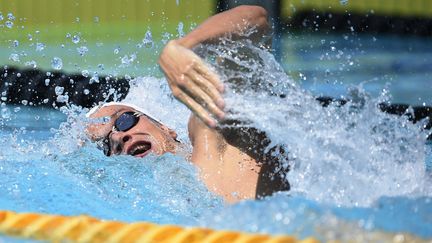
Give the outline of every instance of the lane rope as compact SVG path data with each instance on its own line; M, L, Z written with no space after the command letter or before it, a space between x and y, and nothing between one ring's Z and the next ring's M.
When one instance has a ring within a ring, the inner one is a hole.
M192 227L188 228L172 225L160 225L145 222L127 223L116 221L109 221L101 220L84 215L76 216L71 216L53 215L33 213L18 213L11 211L0 211L0 233L9 236L56 242L75 242L84 243L89 242L96 243L100 242L119 243L125 243L134 242L138 243L159 242L188 243L223 243L227 242L240 243L304 243L318 243L319 241L314 238L310 238L299 240L292 236L281 235L275 236L260 234L255 234L232 231L212 230L212 229Z

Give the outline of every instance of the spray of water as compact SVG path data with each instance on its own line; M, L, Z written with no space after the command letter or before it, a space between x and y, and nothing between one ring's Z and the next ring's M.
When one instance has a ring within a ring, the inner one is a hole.
M331 105L324 109L311 94L301 89L284 72L268 51L258 48L248 41L243 42L227 40L220 45L199 48L198 52L212 64L227 85L226 99L227 105L231 110L230 118L246 121L251 125L265 132L271 138L273 145L283 145L289 153L289 161L291 169L287 177L292 186L292 192L320 202L349 206L363 206L370 205L378 198L384 196L413 196L432 195L432 190L428 184L429 176L425 169L427 133L421 130L421 125L413 125L405 118L382 113L377 106L381 102L386 102L389 98L385 92L378 98L370 98L360 85L352 88L349 92L350 102L343 106Z

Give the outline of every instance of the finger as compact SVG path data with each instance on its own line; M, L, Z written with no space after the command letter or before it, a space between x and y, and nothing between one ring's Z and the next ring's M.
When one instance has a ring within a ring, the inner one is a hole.
M182 90L178 89L178 91L176 91L177 95L175 97L178 99L184 104L198 117L208 126L212 128L216 127L216 122L204 108L200 105L193 99L184 92Z
M196 71L212 83L219 91L220 92L224 92L224 88L223 84L220 80L218 76L201 60L197 60L197 61L194 67Z
M212 83L206 79L201 75L192 69L187 75L190 79L191 80L197 84L213 101L220 109L223 109L225 104L224 100L221 94L220 93Z
M189 94L191 98L195 100L199 105L219 119L223 119L225 114L224 113L215 103L213 99L197 85L197 84L193 82L189 82L188 86L185 92Z

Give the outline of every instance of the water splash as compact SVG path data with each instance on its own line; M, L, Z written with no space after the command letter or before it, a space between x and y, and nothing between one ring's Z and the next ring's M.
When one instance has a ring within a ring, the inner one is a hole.
M389 99L384 95L377 98L369 98L361 86L353 87L349 96L352 101L341 107L334 104L324 109L311 94L303 90L287 76L271 54L254 46L249 42L232 42L228 40L221 45L196 50L212 64L228 87L225 96L227 106L231 109L229 118L247 121L249 125L266 132L272 141L272 146L280 144L289 152L291 171L287 174L293 192L322 203L351 206L363 206L370 205L381 196L432 196L432 189L427 183L428 176L425 171L426 142L426 133L420 129L420 125L413 125L405 118L382 113L378 108L378 103L385 102Z

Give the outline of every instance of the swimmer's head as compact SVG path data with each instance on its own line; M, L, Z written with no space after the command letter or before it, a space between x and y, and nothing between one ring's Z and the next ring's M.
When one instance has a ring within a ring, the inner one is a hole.
M113 155L126 154L138 157L143 157L151 153L159 155L169 152L174 153L179 145L176 132L166 126L141 108L133 105L115 102L111 102L101 106L95 107L88 112L86 116L94 120L87 127L87 133L92 141L95 141L107 156Z

